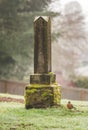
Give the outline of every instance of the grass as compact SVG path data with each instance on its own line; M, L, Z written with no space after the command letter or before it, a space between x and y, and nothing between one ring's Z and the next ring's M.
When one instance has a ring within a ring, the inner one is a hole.
M0 102L0 130L10 130L10 128L16 128L16 130L88 130L88 102L80 101L71 101L77 109L77 110L70 111L72 110L67 110L66 106L67 100L63 100L61 101L62 107L56 108L52 107L54 108L40 109L31 109L27 110L24 108L24 104L20 103L10 102L9 103L5 102ZM1 93L0 96L2 96ZM19 96L18 97L19 99Z

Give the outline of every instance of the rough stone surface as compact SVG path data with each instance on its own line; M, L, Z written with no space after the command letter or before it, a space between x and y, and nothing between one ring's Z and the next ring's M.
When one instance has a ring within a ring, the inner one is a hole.
M43 108L50 107L55 105L59 105L60 103L61 97L61 93L60 91L61 89L59 85L55 83L56 81L56 75L51 72L51 25L50 18L48 17L36 17L34 21L34 74L32 75L30 75L30 85L26 86L25 93L25 105L26 109L33 108Z
M25 100L25 105L26 109L33 108L42 108L51 107L55 105L58 106L56 105L60 105L61 94L60 90L60 86L56 85L58 84L48 85L42 85L36 84L38 85L30 85L26 87Z
M33 75L30 75L30 84L50 84L55 83L56 79L56 75L54 74L37 74Z
M48 17L37 17L34 22L34 73L46 73L51 72L51 33L50 28L51 30L51 25L50 18Z

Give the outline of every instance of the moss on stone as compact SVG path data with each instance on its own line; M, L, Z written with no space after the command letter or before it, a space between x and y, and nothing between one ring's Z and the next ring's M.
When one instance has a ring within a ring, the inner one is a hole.
M31 94L35 94L33 93L37 92L37 89L33 88L35 89L32 89L28 90L30 89L26 90L26 93Z
M32 107L36 108L40 108L49 107L54 105L58 105L60 104L61 96L61 90L60 85L59 87L57 83L54 84L49 85L35 84L31 84L26 87L25 94L25 106L28 110L28 108L34 108Z
M30 84L26 87L31 88L38 88L47 87L51 85L39 84Z
M53 96L54 95L50 92L52 91L47 91L43 93L42 96L43 98L44 96L44 98L49 96Z

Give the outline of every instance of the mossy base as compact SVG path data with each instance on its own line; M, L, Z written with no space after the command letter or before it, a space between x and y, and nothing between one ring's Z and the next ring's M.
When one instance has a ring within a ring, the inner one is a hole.
M58 84L44 85L36 84L32 84L34 85L28 85L25 90L25 107L26 109L33 108L44 108L51 107L55 105L60 105L61 95L61 88Z

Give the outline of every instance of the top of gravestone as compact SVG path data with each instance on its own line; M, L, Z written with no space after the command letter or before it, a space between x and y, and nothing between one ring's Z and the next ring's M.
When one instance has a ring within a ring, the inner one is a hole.
M34 22L39 19L44 19L47 23L50 18L49 16L36 16L34 20Z

